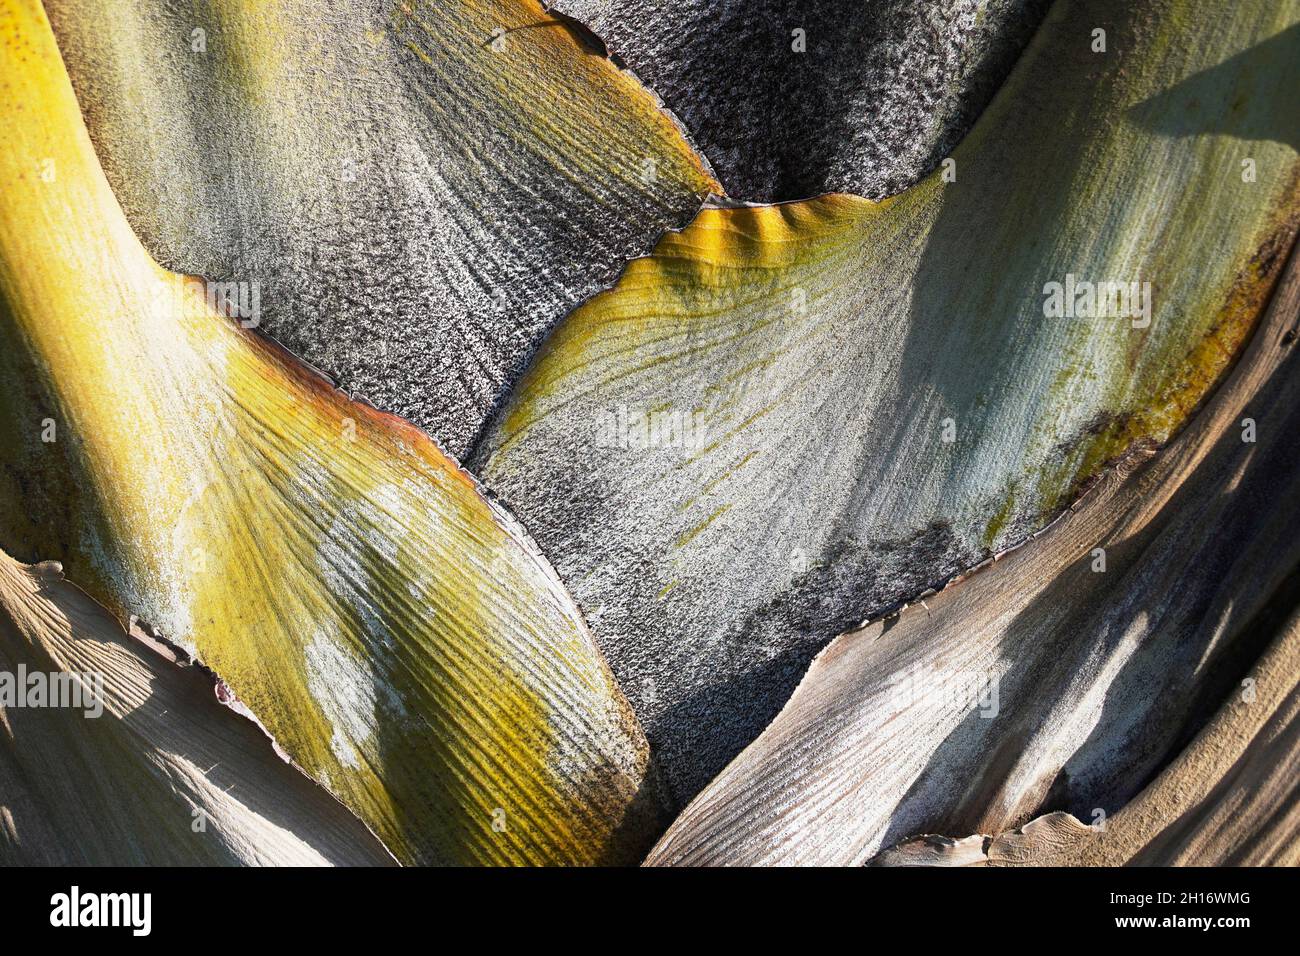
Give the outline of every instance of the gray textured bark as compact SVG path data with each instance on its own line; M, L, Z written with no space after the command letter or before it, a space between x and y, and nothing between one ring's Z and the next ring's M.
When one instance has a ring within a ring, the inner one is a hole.
M934 168L976 119L1011 68L1049 5L1049 0L812 0L559 0L553 5L587 23L679 116L733 198L750 201L796 200L835 190L876 198L898 193Z

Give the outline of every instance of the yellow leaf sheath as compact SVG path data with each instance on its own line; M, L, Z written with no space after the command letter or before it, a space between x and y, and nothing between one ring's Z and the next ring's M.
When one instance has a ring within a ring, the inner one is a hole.
M166 272L151 261L129 227L99 168L45 15L36 2L0 3L0 108L4 145L0 160L0 544L18 557L61 559L69 576L120 617L136 614L197 654L223 677L299 764L338 795L403 862L576 863L633 858L651 836L642 804L648 756L645 740L566 591L516 523L482 496L475 482L415 427L351 401L272 344L211 308L205 284Z

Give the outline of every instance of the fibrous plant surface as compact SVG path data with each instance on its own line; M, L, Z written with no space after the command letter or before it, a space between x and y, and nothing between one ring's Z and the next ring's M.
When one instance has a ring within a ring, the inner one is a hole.
M573 863L635 859L655 826L645 739L569 595L516 521L485 498L475 480L411 424L351 400L240 321L213 310L201 284L158 267L139 244L102 173L40 5L8 1L2 8L6 83L0 104L10 136L0 162L7 186L0 194L1 401L0 536L11 555L60 560L69 576L122 620L137 615L212 667L298 764L353 810L402 862ZM48 159L58 172L51 181L36 174Z
M1295 614L1300 598L1296 376L1300 154L1300 3L967 0L737 5L660 0L350 0L325 6L297 0L0 0L0 856L5 862L319 864L952 864L1269 863L1295 860Z
M1048 8L1047 0L808 0L794 4L774 0L560 0L552 5L591 26L619 59L625 61L678 115L732 197L754 202L801 199L836 190L877 199L900 192L938 165L988 103Z
M0 715L0 863L78 865L386 865L390 855L352 814L273 751L271 740L253 722L218 703L212 677L193 667L182 668L127 634L109 613L64 579L56 564L25 566L0 553L0 672L10 677L53 674L85 682L80 707L7 707Z
M709 209L629 267L617 287L585 304L556 329L469 461L530 528L577 598L657 748L677 800L687 800L774 716L817 649L837 633L934 587L1040 528L1110 461L1140 440L1164 442L1210 389L1248 336L1295 230L1298 102L1263 92L1295 84L1300 66L1300 33L1290 4L1247 15L1209 4L1057 4L1003 88L954 153L955 182L939 172L883 203L840 194L778 206ZM1096 308L1086 316L1053 314L1048 287L1109 280L1137 290L1128 310ZM1092 29L1107 29L1108 54L1093 52ZM1247 159L1259 173L1250 183L1240 175Z
M1138 448L1045 533L977 574L895 617L839 637L819 656L778 718L686 808L649 858L654 863L861 863L910 834L997 833L1025 822L1046 806L1094 824L1124 809L1126 826L1137 813L1125 807L1220 703L1235 714L1241 680L1250 679L1249 707L1234 717L1253 734L1273 711L1285 735L1297 674L1280 663L1252 679L1248 667L1274 641L1289 648L1294 610L1300 602L1297 420L1296 333L1300 320L1300 266L1294 261L1268 316L1233 375L1180 436L1157 456ZM1258 797L1289 795L1285 774ZM1216 771L1208 766L1204 775L1182 774L1209 789ZM1177 782L1164 781L1166 797L1186 799Z
M1294 614L1206 728L1142 793L1113 816L1087 825L1064 810L1045 814L1010 832L953 839L933 835L912 839L875 857L873 866L1121 866L1232 866L1297 865L1300 861L1300 819L1297 814L1296 793L1300 755L1300 691L1295 676L1300 668L1300 631Z
M170 3L163 0L52 1L48 6L82 109L110 182L140 238L158 261L177 272L259 285L260 328L362 398L433 432L454 455L465 451L544 333L578 302L612 282L626 259L646 252L665 229L686 224L706 196L721 189L649 93L597 51L581 27L549 16L530 0L376 0Z

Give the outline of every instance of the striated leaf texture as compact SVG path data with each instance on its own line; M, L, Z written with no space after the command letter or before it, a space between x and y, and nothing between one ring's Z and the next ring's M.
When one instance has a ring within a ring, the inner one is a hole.
M912 840L878 855L872 865L1005 866L1300 866L1300 814L1296 800L1300 769L1300 619L1294 614L1203 732L1135 799L1100 825L1086 825L1069 813L1057 811L1034 819L1023 827L994 836L978 835L957 840L933 836Z
M57 674L82 681L79 699L69 688L45 699L40 707L9 706L0 711L0 862L9 865L385 865L393 860L371 833L327 793L275 753L266 734L251 721L219 703L212 676L168 660L125 633L112 615L67 581L52 562L26 567L0 552L0 672L8 677L39 675L40 687L51 688ZM22 695L33 685L15 686Z
M1184 746L1243 679L1300 605L1300 389L1296 338L1300 323L1300 257L1294 257L1267 316L1228 380L1181 434L1156 456L1138 448L1046 532L965 580L891 618L837 638L816 660L779 717L690 804L650 854L655 864L750 863L859 864L910 836L928 833L1000 833L1048 810L1064 810L1089 823L1115 816ZM1275 669L1249 719L1258 720L1300 681L1300 672ZM1283 776L1258 796L1281 807L1294 784ZM1174 784L1169 791L1190 802L1193 792ZM1195 785L1212 786L1209 768ZM969 844L948 848L964 857Z
M137 241L101 173L44 13L33 0L1 3L0 118L6 145L0 159L0 409L0 545L19 558L49 557L120 619L135 614L211 666L301 766L358 815L402 862L578 863L637 859L656 829L646 741L570 597L515 521L484 498L475 482L416 427L350 400L253 331L211 310L202 284L158 268Z
M337 376L343 388L430 431L455 455L463 454L546 330L581 300L613 283L624 261L647 251L665 229L683 225L717 184L654 98L604 56L598 42L579 26L544 13L534 0L258 0L99 0L52 0L48 7L91 133L127 217L158 262L181 273L259 284L261 327L303 359Z
M836 634L937 585L1037 530L1109 462L1139 441L1164 442L1222 375L1259 315L1296 225L1300 99L1274 95L1300 81L1300 3L1275 4L1265 11L1229 3L1080 4L1058 2L1010 78L954 155L956 181L935 174L909 191L879 203L844 195L768 207L712 208L629 267L617 286L587 303L557 327L471 459L471 465L528 526L572 589L660 754L676 799L687 800L772 719L817 649ZM1149 324L1135 298L1126 317L1050 318L1045 290L1072 277L1088 282L1137 283L1151 292ZM1107 53L1093 53L1093 29L1107 29Z

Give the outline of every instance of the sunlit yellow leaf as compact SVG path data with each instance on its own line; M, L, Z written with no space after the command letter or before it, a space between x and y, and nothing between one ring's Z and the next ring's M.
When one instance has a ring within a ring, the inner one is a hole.
M473 479L414 426L349 400L272 344L209 307L209 285L166 272L151 261L130 229L98 165L46 18L33 0L5 0L0 7L0 132L0 409L0 544L18 557L60 559L71 578L122 619L136 614L212 666L300 765L350 807L402 861L577 863L634 858L648 838L647 748L638 726L566 591L515 521L484 498Z

